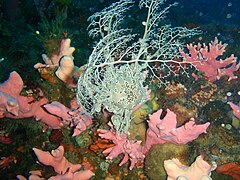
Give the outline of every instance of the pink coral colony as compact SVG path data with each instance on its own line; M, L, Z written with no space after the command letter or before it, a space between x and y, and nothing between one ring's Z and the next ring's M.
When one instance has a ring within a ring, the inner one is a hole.
M131 170L136 166L137 162L143 163L145 157L153 145L166 143L185 144L194 140L201 134L205 133L210 124L209 122L203 124L197 125L193 117L181 127L177 127L177 119L175 113L167 109L166 116L161 119L162 109L152 114L149 114L148 127L146 134L146 140L144 143L136 140L129 140L127 133L115 131L111 122L108 123L110 129L98 129L99 137L109 140L115 145L104 150L103 153L107 155L106 159L111 160L122 154L123 157L119 165L120 166L130 161L130 165L129 169ZM20 94L23 89L23 82L18 73L14 71L10 75L8 80L0 84L0 118L6 117L15 118L21 118L32 117L42 122L48 127L58 129L65 125L69 125L74 128L73 136L77 136L87 129L93 122L93 117L85 114L80 106L76 102L76 98L73 99L71 109L58 102L54 101L50 103L44 96L41 90L39 90L40 99L36 100L31 96L24 96ZM193 45L191 44L186 47L191 51L189 55L180 50L185 62L195 66L199 71L204 72L205 78L212 82L224 75L228 76L229 80L237 78L233 73L239 69L239 64L236 64L236 58L232 55L224 60L216 60L220 56L225 52L226 45L216 39L208 45L209 47L204 44ZM57 175L49 178L50 180L67 179L71 180L84 179L90 179L94 174L91 170L80 170L81 164L73 164L64 157L64 150L63 146L59 146L58 148L49 152L34 148L33 149L40 163L48 166L52 166ZM198 156L195 162L190 167L183 165L178 159L164 160L164 166L168 175L168 180L175 179L188 179L197 180L210 179L210 172L215 169L215 165L210 165L203 160L202 156ZM45 54L43 57L45 64L37 64L34 68L50 67L59 65L56 75L65 82L73 75L74 67L72 54L74 50L70 45L70 40L67 39L62 41L60 54L49 58ZM240 119L240 108L235 104L228 102L232 109L235 116ZM0 136L0 143L10 144L12 141L6 137ZM31 179L42 179L41 174L32 173ZM24 177L19 175L18 179L24 179ZM61 60L62 55L66 56ZM196 75L193 76L197 79Z
M190 53L190 55L186 54L183 50L180 50L180 52L183 57L185 62L189 63L197 68L200 72L204 72L205 74L205 78L212 82L216 81L217 80L221 77L225 75L229 77L229 81L238 77L233 74L239 69L240 65L240 64L237 64L237 58L232 55L229 57L223 60L223 59L218 60L217 58L222 55L225 51L227 44L222 44L222 42L219 42L217 38L215 38L215 40L210 43L209 46L205 45L206 44L200 45L202 44L195 45L191 44L187 45L187 47ZM197 75L194 75L195 79L197 79Z

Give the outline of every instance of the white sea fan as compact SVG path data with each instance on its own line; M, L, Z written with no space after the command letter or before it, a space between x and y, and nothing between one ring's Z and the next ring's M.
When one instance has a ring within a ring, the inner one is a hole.
M201 32L196 29L189 29L182 27L172 27L169 25L159 26L159 22L166 17L170 7L177 5L177 3L173 3L162 9L161 6L167 0L140 0L139 8L147 8L146 20L139 25L144 25L144 32L142 36L136 34L132 34L130 29L125 29L120 26L124 19L126 11L130 10L133 0L121 0L118 2L114 3L101 11L94 14L89 18L90 24L88 28L90 37L98 39L89 58L86 70L80 77L78 81L78 94L77 92L78 101L85 111L92 115L97 112L101 111L103 107L114 114L111 119L116 131L121 132L127 132L131 121L131 114L135 106L148 100L147 91L144 87L146 77L145 74L148 70L148 78L157 79L161 82L163 77L158 74L159 70L154 65L158 63L158 68L164 67L169 73L173 72L173 68L167 63L176 63L181 67L181 62L175 60L176 57L180 57L179 50L185 44L181 41L185 38L193 36Z

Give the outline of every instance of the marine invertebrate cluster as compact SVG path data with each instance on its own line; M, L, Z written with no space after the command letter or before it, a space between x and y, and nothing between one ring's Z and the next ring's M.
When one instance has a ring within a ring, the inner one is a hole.
M117 132L127 132L129 128L130 124L131 115L135 107L145 102L148 98L149 91L143 85L144 79L145 81L145 76L142 72L143 67L136 63L128 65L128 64L120 66L115 68L109 67L104 68L103 78L100 82L96 82L97 85L92 89L92 93L95 94L94 99L92 99L92 103L91 112L100 112L103 106L107 111L114 113L114 114L111 118L113 124ZM81 95L78 94L79 99L82 99ZM89 86L92 82L88 81ZM84 106L87 102L84 102Z
M200 33L195 29L189 29L181 27L171 27L170 25L158 26L161 20L165 18L169 8L176 5L176 3L170 5L165 8L160 7L166 0L155 1L157 0L142 0L138 3L140 8L147 8L148 12L146 16L146 20L142 23L144 30L142 37L136 34L131 33L131 30L122 28L121 24L124 19L124 14L133 4L133 0L122 0L113 4L99 12L97 12L90 17L89 35L99 40L95 45L91 54L85 72L79 77L78 84L78 101L87 113L93 114L104 108L113 113L112 122L117 131L122 132L127 132L131 120L130 115L133 111L134 107L147 100L147 90L144 90L145 74L151 79L157 79L162 83L161 76L157 75L158 68L154 66L157 62L159 68L166 68L170 74L174 71L169 65L169 63L177 63L181 67L181 62L174 59L181 56L178 49L183 47L182 38L189 37ZM114 91L115 97L112 93L106 96L106 90ZM124 110L118 110L125 105ZM136 95L142 96L141 100Z
M201 153L208 153L214 161L224 163L232 161L239 157L236 142L230 133L226 136L225 131L210 132L210 137L204 134L210 125L209 121L215 118L205 112L206 116L202 117L198 111L203 110L218 90L218 86L210 82L204 86L195 86L195 88L187 88L191 85L184 82L179 83L174 79L168 82L164 78L171 74L183 72L187 74L186 62L197 67L200 63L206 64L211 60L218 65L223 61L217 61L216 55L224 51L225 46L217 41L212 42L209 49L204 45L203 47L187 46L192 48L191 57L180 50L184 45L182 39L197 34L198 30L166 25L160 26L159 20L163 20L171 7L176 5L176 3L162 7L166 0L140 0L139 7L148 9L146 20L140 23L144 27L143 35L134 34L129 30L121 27L125 12L130 9L133 4L133 0L121 0L90 16L89 35L97 40L89 59L89 62L78 71L79 75L77 97L80 105L77 105L75 98L71 102L71 108L65 107L74 96L63 96L69 102L58 102L49 97L51 103L45 98L40 90L38 100L31 96L24 96L20 93L23 89L23 82L14 71L8 81L0 85L0 117L10 117L14 118L29 117L35 117L53 128L65 128L60 130L52 130L49 141L40 142L35 146L47 149L54 144L65 144L70 158L76 162L81 159L89 171L78 171L81 165L73 165L64 156L64 150L62 145L51 152L44 151L34 148L33 149L39 160L44 164L52 166L58 175L49 179L74 179L89 178L93 175L92 170L101 173L95 178L100 179L110 174L117 178L136 179L142 175L145 157L152 153L149 158L148 168L156 166L154 173L163 172L165 159L165 166L169 179L201 179L205 178L210 179L210 173L215 167L205 161L201 155L190 167L183 165L192 163L191 158L195 159L194 155ZM75 48L70 47L70 39L63 39L59 55L49 57L44 56L45 64L38 64L36 68L42 68L48 72L49 68L64 82L73 77L74 67L72 54ZM235 79L233 72L238 68L235 57L231 56L217 72L222 72ZM205 77L213 82L217 77L215 68L208 70ZM231 146L216 143L212 146L214 140L222 141L227 138ZM234 114L238 117L240 107L227 103L233 108ZM9 139L0 136L0 142L11 143ZM31 178L42 179L42 174L32 174ZM199 137L202 133L201 140L194 142L189 145L184 145ZM69 129L74 131L72 136L76 136L75 141L71 141ZM165 82L165 90L158 88ZM163 152L160 159L153 157ZM185 157L189 154L193 156L186 161ZM210 55L213 59L206 59L204 55ZM19 151L23 154L24 148L21 147ZM185 57L185 61L181 61L181 55ZM180 150L174 154L175 148ZM192 61L193 56L198 62ZM229 156L228 152L235 152ZM189 77L189 82L194 82ZM74 87L71 92L75 93ZM130 174L128 169L133 170ZM106 126L108 120L109 127Z
M114 146L110 147L103 151L103 153L107 153L107 159L111 159L116 158L119 154L124 154L124 158L122 160L119 165L120 166L124 164L129 160L131 161L130 170L134 167L137 162L142 162L152 146L158 144L172 143L177 144L185 144L197 138L201 134L206 132L206 130L210 124L209 122L201 125L196 125L193 118L183 126L177 128L176 114L168 110L166 115L164 118L160 119L163 110L160 110L155 113L149 115L149 119L148 123L149 127L146 134L146 142L142 143L141 141L133 140L128 140L128 134L121 132L116 132L113 127L112 123L110 122L107 124L110 126L110 130L104 129L99 129L98 131L100 137L105 139L110 140L114 143Z

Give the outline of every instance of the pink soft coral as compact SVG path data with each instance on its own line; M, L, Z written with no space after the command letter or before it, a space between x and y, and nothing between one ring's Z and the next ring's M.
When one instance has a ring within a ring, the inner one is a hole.
M149 128L147 131L146 144L145 142L144 151L145 153L150 149L152 145L157 144L163 144L167 142L169 142L177 144L185 144L195 139L202 133L206 133L206 130L210 124L209 122L206 123L202 125L196 125L193 118L188 122L184 125L180 127L176 127L177 123L176 114L168 109L167 108L167 113L165 117L161 120L160 117L162 113L162 110L160 110L155 113L151 115L149 115L149 120L148 122Z
M103 138L110 140L116 145L103 151L103 153L107 153L108 154L107 159L112 159L116 157L121 154L124 154L124 156L122 160L119 165L121 165L120 166L124 164L129 160L131 161L131 164L129 169L132 170L135 165L138 161L142 161L145 157L142 151L141 141L128 140L127 138L127 134L120 132L122 133L118 133L113 129L113 125L109 122L108 125L109 125L111 129L109 130L98 129L99 135L102 139Z
M79 164L73 165L75 164L70 163L64 156L64 148L63 146L59 146L57 149L53 150L52 151L51 153L47 151L43 151L39 149L35 148L33 148L33 150L35 153L38 159L41 163L45 165L52 166L54 169L54 171L60 174L65 174L67 171L67 169L71 168L71 171L74 172L75 172L80 169L81 165Z
M62 146L60 146L56 149L51 151L51 153L47 151L43 151L39 149L35 148L33 148L33 150L35 153L38 159L41 163L45 165L51 166L53 167L55 172L59 174L48 179L55 180L78 180L76 179L82 180L86 180L91 178L94 174L91 170L83 170L79 171L79 170L81 167L81 165L79 164L73 164L67 160L64 156L64 147Z
M8 80L7 80L1 84L0 85L0 118L6 117L15 118L22 118L33 117L37 120L41 121L48 126L54 128L59 128L63 125L62 124L59 118L48 113L43 109L43 105L48 103L48 99L44 97L42 92L43 91L39 90L39 96L42 97L38 100L35 100L34 97L30 96L23 96L20 94L23 88L23 82L20 76L17 72L13 71L10 75Z
M92 124L92 116L87 115L83 113L83 111L79 106L75 106L75 108L71 108L71 109L68 108L62 104L56 101L53 101L52 103L44 105L44 108L50 113L60 118L64 124L69 124L74 127L74 131L73 136L77 136L78 135L87 129L88 126Z
M215 38L215 40L210 43L208 48L204 43L203 46L201 44L195 45L191 44L187 45L188 50L190 51L190 55L189 55L185 53L180 48L180 52L184 59L184 62L190 63L194 66L200 71L205 73L205 78L212 82L219 79L222 76L227 75L229 78L229 82L231 79L235 79L238 77L233 75L233 73L239 69L240 65L240 64L236 64L237 60L236 61L237 58L232 55L224 60L220 59L219 61L217 58L222 55L225 51L227 44L222 44L222 42L219 42L217 38ZM197 79L196 75L193 76Z

